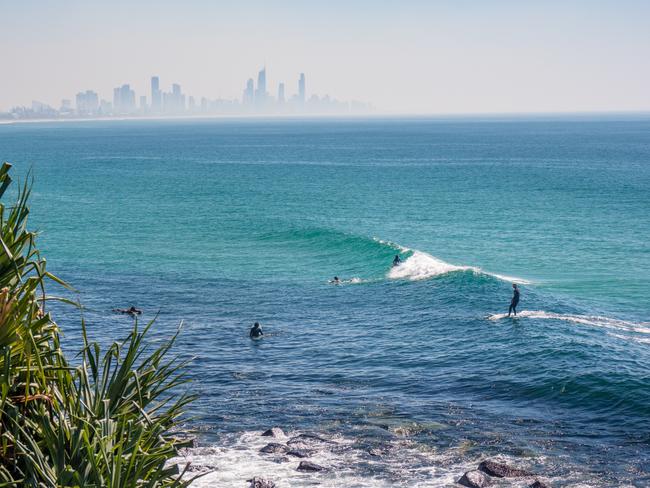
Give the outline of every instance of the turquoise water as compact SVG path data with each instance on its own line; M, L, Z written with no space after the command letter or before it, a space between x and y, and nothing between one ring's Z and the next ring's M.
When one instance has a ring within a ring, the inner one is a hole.
M207 478L217 486L240 486L253 457L261 464L251 432L274 425L335 435L361 453L369 444L390 443L396 455L371 462L360 455L335 453L321 462L337 464L339 477L319 479L326 486L445 486L465 468L486 456L502 456L546 474L555 486L648 486L650 482L650 146L650 120L561 119L444 120L440 119L149 121L0 125L0 157L13 163L18 174L34 171L33 222L52 270L80 290L91 332L103 342L124 336L131 319L111 314L111 308L135 305L145 310L145 320L160 312L154 337L169 335L182 319L185 328L177 351L195 357L191 370L200 399L193 408L203 444L221 450L194 453L220 465L220 473ZM70 348L79 342L79 314L65 307L56 310ZM520 319L505 319L514 280L521 285ZM262 465L291 486L304 486L276 463ZM246 328L259 319L268 337L251 344ZM389 265L397 252L405 263L396 269ZM338 287L327 283L335 274L346 282Z

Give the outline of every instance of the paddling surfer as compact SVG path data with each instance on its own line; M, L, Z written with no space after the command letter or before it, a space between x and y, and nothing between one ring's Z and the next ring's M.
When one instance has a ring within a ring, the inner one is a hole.
M516 308L519 302L520 297L520 293L518 288L516 284L514 283L512 284L513 292L513 296L511 300L510 306L509 308L508 317L510 317L512 312L514 312L515 317L517 314Z
M138 309L133 306L129 307L131 308L125 309L114 309L113 311L118 313L127 314L133 316L142 314L142 311Z

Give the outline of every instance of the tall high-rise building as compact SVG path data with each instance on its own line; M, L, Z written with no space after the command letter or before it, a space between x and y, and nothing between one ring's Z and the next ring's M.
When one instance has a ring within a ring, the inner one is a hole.
M298 98L300 102L300 103L304 103L306 99L306 86L305 77L304 73L301 73L300 76L298 86Z
M89 90L85 92L81 92L76 95L76 109L78 114L85 115L92 115L97 113L99 109L99 98L96 92Z
M278 103L284 103L285 101L285 84L283 83L279 83L278 90Z
M120 113L121 106L120 101L120 88L118 87L113 89L113 105L112 103L114 113Z
M146 96L140 96L139 99L139 108L142 113L143 111L143 113L148 111L147 99Z
M151 108L152 112L158 112L162 111L162 96L159 85L159 77L154 75L151 79Z
M129 84L126 84L114 89L113 96L113 109L114 114L130 114L135 112L137 108L136 105L136 98L135 91L131 89Z
M264 67L263 69L258 72L258 78L257 89L258 93L263 94L267 93L266 92L266 68Z
M266 69L265 67L258 72L258 76L257 89L255 93L255 103L258 108L262 107L266 104L268 96L266 89Z
M242 102L245 105L249 105L253 104L254 100L254 80L251 78L249 78L246 83L246 87L243 93Z

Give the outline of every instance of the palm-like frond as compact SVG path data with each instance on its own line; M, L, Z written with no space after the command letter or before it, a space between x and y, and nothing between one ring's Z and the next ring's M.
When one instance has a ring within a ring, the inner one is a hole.
M176 394L186 381L183 371L185 364L168 356L176 337L149 353L145 349L145 337L152 324L139 331L137 323L125 341L114 343L103 355L98 345L88 341L85 324L81 321L84 346L75 365L68 362L60 347L59 328L46 310L45 284L49 279L68 286L46 271L46 263L35 246L35 234L27 230L29 184L25 183L20 190L15 204L8 208L1 202L11 183L9 163L3 163L0 172L0 486L149 487L185 486L190 483L166 463L188 441L178 433L184 409L194 397L186 393Z

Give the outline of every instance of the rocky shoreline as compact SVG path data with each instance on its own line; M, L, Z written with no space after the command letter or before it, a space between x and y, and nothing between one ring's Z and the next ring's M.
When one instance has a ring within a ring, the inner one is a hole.
M342 468L338 462L324 463L317 458L328 459L327 454L336 453L344 457L354 451L361 451L358 447L324 435L306 432L287 434L281 427L273 427L265 431L256 433L257 439L262 441L261 447L255 447L257 454L265 461L269 461L274 465L281 465L285 471L310 476L337 476ZM536 473L496 459L484 459L473 469L462 471L442 486L462 486L470 488L499 487L551 488L550 484ZM230 486L240 486L244 488L280 488L284 486L296 486L282 477L265 472L263 465L250 459L249 471L257 471L254 476L243 477L239 480L229 478ZM398 447L388 444L365 447L362 452L354 452L356 457L362 457L381 464L382 458ZM220 469L216 466L190 462L188 471L192 473L209 474ZM319 479L305 480L303 484L320 484Z

